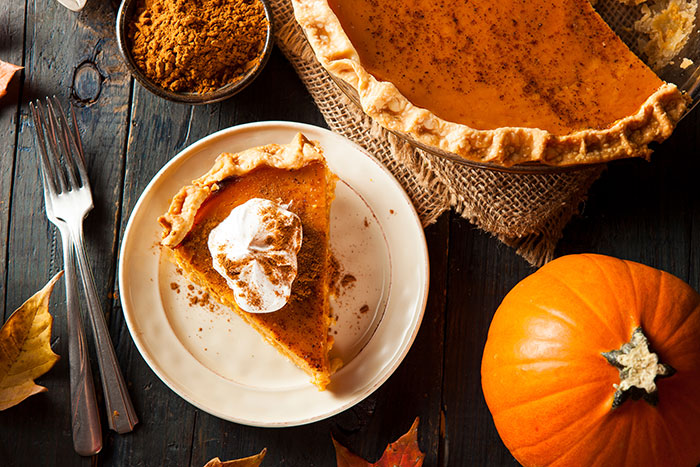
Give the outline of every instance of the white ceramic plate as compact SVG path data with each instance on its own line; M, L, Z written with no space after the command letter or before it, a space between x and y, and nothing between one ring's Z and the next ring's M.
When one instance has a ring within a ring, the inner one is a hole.
M133 210L122 243L119 262L120 294L126 322L137 347L152 370L175 392L200 409L227 420L254 426L293 426L317 421L349 408L371 394L393 373L408 351L419 328L427 298L429 273L427 251L423 230L410 200L390 173L356 145L330 131L313 126L288 122L261 122L224 129L193 144L174 157L150 182ZM235 314L215 303L200 300L204 292L188 284L157 246L162 230L155 220L168 209L171 197L183 186L209 169L217 155L271 143L289 143L298 131L322 144L329 167L340 177L331 211L331 248L348 277L331 306L338 319L331 331L336 341L331 355L341 357L345 364L334 376L326 391L318 391L308 377L267 343Z

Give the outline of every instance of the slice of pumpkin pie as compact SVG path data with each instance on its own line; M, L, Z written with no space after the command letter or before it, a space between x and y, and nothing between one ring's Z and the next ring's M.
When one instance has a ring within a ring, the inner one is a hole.
M554 165L592 163L625 157L650 155L649 143L667 138L686 109L689 100L674 85L665 83L632 53L585 0L476 0L462 1L426 0L292 0L295 14L322 66L357 90L363 110L385 128L406 134L420 143L476 161L510 165L533 161Z
M180 190L174 197L168 210L159 220L164 229L161 245L171 250L178 265L186 276L246 321L270 344L311 376L312 383L324 390L340 361L331 362L328 354L333 342L328 332L331 321L329 305L330 260L329 239L329 214L337 177L328 169L320 145L298 134L291 143L284 145L272 144L246 150L236 154L222 153L208 172Z

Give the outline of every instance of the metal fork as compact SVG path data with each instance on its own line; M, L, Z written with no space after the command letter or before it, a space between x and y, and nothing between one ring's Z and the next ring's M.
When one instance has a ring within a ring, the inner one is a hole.
M83 219L93 207L91 191L75 115L71 107L71 114L74 131L70 129L66 116L58 100L55 96L46 99L46 112L38 100L31 108L36 124L40 150L42 155L41 164L44 175L45 198L47 205L51 204L53 213L58 222L63 225L75 249L80 274L87 302L91 326L94 334L109 427L120 434L132 431L138 420L121 373L97 294L94 280L84 248L83 233ZM42 137L45 130L46 138Z
M93 380L91 374L86 341L79 306L77 291L75 287L76 281L74 258L74 249L67 224L56 216L53 204L53 181L46 175L50 172L50 162L45 148L44 133L46 126L42 116L41 104L37 101L36 106L30 103L30 108L35 124L35 130L41 153L40 164L47 218L60 230L63 247L67 311L71 405L71 418L74 449L79 455L88 456L96 454L102 449L102 438Z

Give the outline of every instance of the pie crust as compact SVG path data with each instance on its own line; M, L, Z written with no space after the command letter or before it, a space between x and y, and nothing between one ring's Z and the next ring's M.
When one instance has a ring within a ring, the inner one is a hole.
M330 381L330 376L341 364L340 360L330 360L328 353L334 341L328 330L332 320L329 305L330 283L333 271L330 262L329 231L329 213L337 178L327 167L319 144L299 134L287 145L272 144L246 150L236 154L222 153L207 173L181 189L173 198L167 212L157 220L164 227L161 245L171 251L173 259L188 279L202 287L219 302L233 310L259 333L269 343L312 377L312 383L322 390ZM301 218L304 238L298 256L298 273L292 285L292 293L286 305L273 313L247 313L236 305L233 293L222 276L213 269L207 243L209 232L230 213L233 208L253 197L265 198L284 205Z
M348 83L357 91L363 110L386 129L404 134L418 142L474 161L494 163L505 166L535 161L550 165L566 165L597 163L619 158L650 155L649 142L666 140L687 108L689 99L672 84L663 83L643 103L636 112L612 122L604 128L580 129L561 136L542 129L525 127L504 127L482 130L440 118L428 109L414 105L390 82L377 79L361 64L359 54L327 0L292 0L296 18L321 64L333 75Z
M251 172L258 167L265 166L288 170L297 170L315 161L325 161L320 145L316 142L308 140L303 134L298 133L290 144L286 145L272 144L245 150L236 154L224 153L218 156L213 167L203 176L193 181L191 185L183 187L173 198L167 213L159 218L159 222L164 228L161 246L174 247L180 243L191 229L198 211L202 204L214 193L219 190L220 182L233 177L239 177Z

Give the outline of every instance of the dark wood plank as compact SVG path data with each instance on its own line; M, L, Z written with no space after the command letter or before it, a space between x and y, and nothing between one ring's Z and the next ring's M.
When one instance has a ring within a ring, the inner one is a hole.
M8 90L8 94L0 101L0 139L3 143L0 147L0 304L3 308L0 318L3 322L9 314L5 305L7 278L6 274L8 229L10 220L11 192L12 188L15 162L17 133L21 90L21 84L24 77L23 72L17 72ZM0 6L0 60L22 66L24 62L24 26L25 4L20 2L3 2Z
M61 253L54 230L45 218L36 162L34 155L34 137L28 123L26 108L22 108L14 180L12 191L11 220L7 245L7 280L8 286L5 304L6 313L11 312L40 287L55 273L61 269ZM49 374L40 379L41 384L48 388L48 393L38 395L3 413L0 419L0 430L6 433L16 433L12 440L3 441L3 449L12 463L22 465L33 462L40 464L54 464L57 456L62 457L74 456L70 432L67 359L63 357ZM66 69L64 64L51 68L45 56L30 48L24 58L25 76L23 96L31 95L30 89L38 90L43 86L55 86ZM33 41L38 37L46 41L58 32L54 27L68 21L60 11L49 10L43 17L48 21L38 25L32 4L27 11L27 42ZM64 301L62 286L56 290L51 311L54 316L54 329L53 348L60 355L67 356L66 342L59 336L65 336L65 310L60 304ZM35 433L39 429L46 430L46 435L37 439ZM24 24L23 16L21 22L13 24Z
M481 359L491 319L503 296L522 278L534 270L525 261L494 238L477 230L465 220L453 215L450 230L449 274L447 280L447 298L443 392L443 403L445 414L445 456L443 465L518 465L500 440L485 402L481 388Z
M697 183L693 183L688 189L687 194L691 199L692 221L690 227L691 234L690 239L690 254L688 255L689 267L687 280L696 290L700 291L700 190L697 189ZM689 163L688 177L693 177L693 170L698 170L700 151L700 115L700 111L696 110L693 118L689 120L687 124L683 124L684 131L688 132L687 136L688 140L683 143L685 148L684 157Z
M94 208L84 222L85 241L103 311L106 316L115 348L120 356L120 342L124 337L123 330L112 325L111 312L113 284L116 271L115 261L118 243L120 204L129 113L131 76L120 58L114 32L116 8L107 2L89 2L75 19L87 27L76 32L70 80L70 95L80 127L93 194ZM102 390L96 358L92 357L92 367L103 420L106 420L101 395ZM109 430L104 422L103 427L104 447L99 457L109 456ZM93 336L88 325L87 332L91 350L95 349Z
M86 241L101 301L105 304L112 289L113 259L116 242L118 204L113 203L121 189L120 177L126 125L129 76L117 53L115 41L110 38L115 16L111 5L92 1L78 16L52 0L30 2L27 12L27 48L24 59L26 72L12 201L12 214L9 235L7 269L8 279L7 310L13 309L42 285L51 275L63 268L60 239L45 217L41 188L35 155L35 142L26 102L55 93L65 104L69 99L78 104L77 117L82 133L89 174L93 185L95 209L86 222ZM63 284L56 287L54 313L54 350L63 357L54 369L41 380L50 392L30 399L2 419L3 424L14 416L13 432L17 433L9 451L9 458L19 465L90 464L90 459L81 458L73 451L70 424L67 347ZM24 15L12 19L15 27L24 23ZM94 376L99 393L99 378Z
M114 299L112 307L111 318L112 331L116 333L120 363L129 384L133 402L140 420L134 432L124 436L108 433L108 451L104 457L104 465L186 465L189 461L194 409L171 391L155 376L136 349L126 327L118 299ZM206 120L209 116L205 108L194 109L187 105L168 102L152 95L138 84L134 84L131 108L131 118L126 151L124 185L119 223L120 239L136 201L147 184L159 169L186 144L188 131L194 112ZM117 282L112 285L117 296Z

